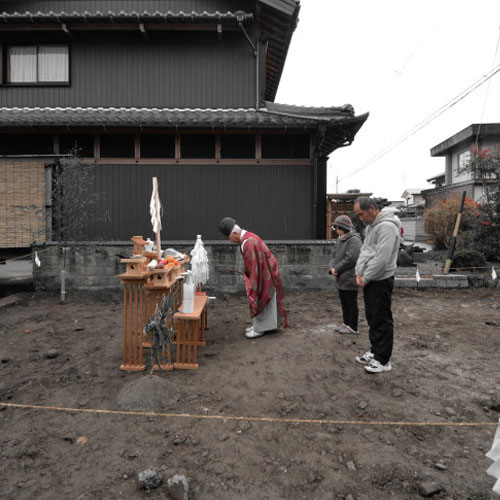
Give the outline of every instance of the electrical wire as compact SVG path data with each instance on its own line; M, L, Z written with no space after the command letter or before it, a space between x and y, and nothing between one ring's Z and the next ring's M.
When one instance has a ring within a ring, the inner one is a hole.
M491 78L488 82L488 84L484 102L482 111L476 136L475 145L477 151L479 144L479 139L480 131L482 123L487 102L491 83ZM499 29L499 33L498 37L495 51L494 56L492 63L492 71L494 67L496 62L496 60L499 46L500 42L500 27Z
M494 75L500 72L500 64L493 68L490 72L483 76L451 100L434 112L403 135L398 138L371 158L364 164L348 173L338 180L344 180L360 172L407 140L420 130L451 108L457 104L475 90L491 79Z

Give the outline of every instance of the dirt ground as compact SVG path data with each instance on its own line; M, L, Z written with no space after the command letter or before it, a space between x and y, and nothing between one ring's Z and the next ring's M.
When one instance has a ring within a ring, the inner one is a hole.
M175 473L184 473L190 480L190 499L345 499L364 500L421 498L417 489L427 481L437 482L443 489L432 498L463 500L493 499L493 479L484 473L491 463L484 455L492 444L495 427L424 426L359 424L363 422L497 422L500 415L500 377L498 353L500 346L500 291L488 289L464 290L395 291L393 308L396 331L391 373L368 374L353 359L369 347L366 321L362 320L359 335L338 335L333 328L342 321L337 293L297 293L286 297L291 329L248 341L242 332L249 323L246 298L220 295L210 304L207 346L199 348L199 370L155 373L176 390L179 399L166 408L169 412L202 416L273 417L274 421L239 421L223 419L84 413L0 406L0 498L6 500L41 499L166 499L166 480ZM59 407L118 410L117 395L125 385L148 374L123 372L119 369L122 353L122 300L119 294L69 294L66 305L60 305L56 296L25 294L19 304L0 310L0 402ZM137 473L154 466L166 479L157 490L138 490ZM301 419L348 421L357 423L303 423ZM46 357L51 348L58 352L55 358Z

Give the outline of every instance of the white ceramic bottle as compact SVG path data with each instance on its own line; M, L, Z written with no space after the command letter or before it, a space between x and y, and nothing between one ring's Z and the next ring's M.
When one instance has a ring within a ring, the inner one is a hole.
M182 313L189 314L194 312L194 296L195 286L192 280L191 271L187 271L186 279L183 285L183 294Z

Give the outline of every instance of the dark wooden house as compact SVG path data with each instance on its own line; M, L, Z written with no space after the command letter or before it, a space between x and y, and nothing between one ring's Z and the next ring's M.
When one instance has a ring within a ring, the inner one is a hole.
M2 74L0 85L0 248L28 247L33 237L33 225L43 226L46 239L51 240L51 190L52 166L76 144L83 162L94 165L95 189L103 194L95 213L109 213L109 222L101 222L89 215L84 240L125 240L134 234L147 234L150 229L149 208L152 176L158 177L164 212L162 238L172 240L193 239L198 232L206 239L218 239L217 224L221 217L230 215L267 239L324 239L326 223L326 163L329 153L351 143L368 115L356 116L352 107L304 107L274 103L290 41L298 20L299 2L292 0L45 0L0 1L0 47ZM15 210L19 204L47 210L44 218Z

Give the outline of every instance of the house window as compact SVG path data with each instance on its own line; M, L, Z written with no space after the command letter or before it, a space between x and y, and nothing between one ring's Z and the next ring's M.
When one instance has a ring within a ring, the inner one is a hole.
M309 135L303 134L264 134L262 137L262 158L269 159L306 159L310 157Z
M53 135L41 133L40 134L32 133L23 134L21 133L7 133L3 134L0 134L0 155L50 155L54 153L53 146Z
M135 139L133 134L118 134L105 134L100 136L100 156L103 158L134 158L135 154Z
M74 154L83 158L94 158L94 136L90 134L59 134L59 151L63 154Z
M141 158L175 158L175 134L144 134L140 136Z
M251 159L255 158L255 136L251 134L226 134L221 136L221 158L226 159Z
M7 69L6 78L7 83L18 83L37 84L47 83L51 84L58 83L69 83L69 45L30 45L28 46L11 46L7 48L6 69Z
M469 172L461 170L466 166L467 166L471 159L471 154L469 150L468 150L461 153L457 154L457 161L456 165L452 174L452 183L459 182L463 182L472 179L472 174Z
M181 157L191 159L215 159L215 136L207 134L183 134L181 137Z

